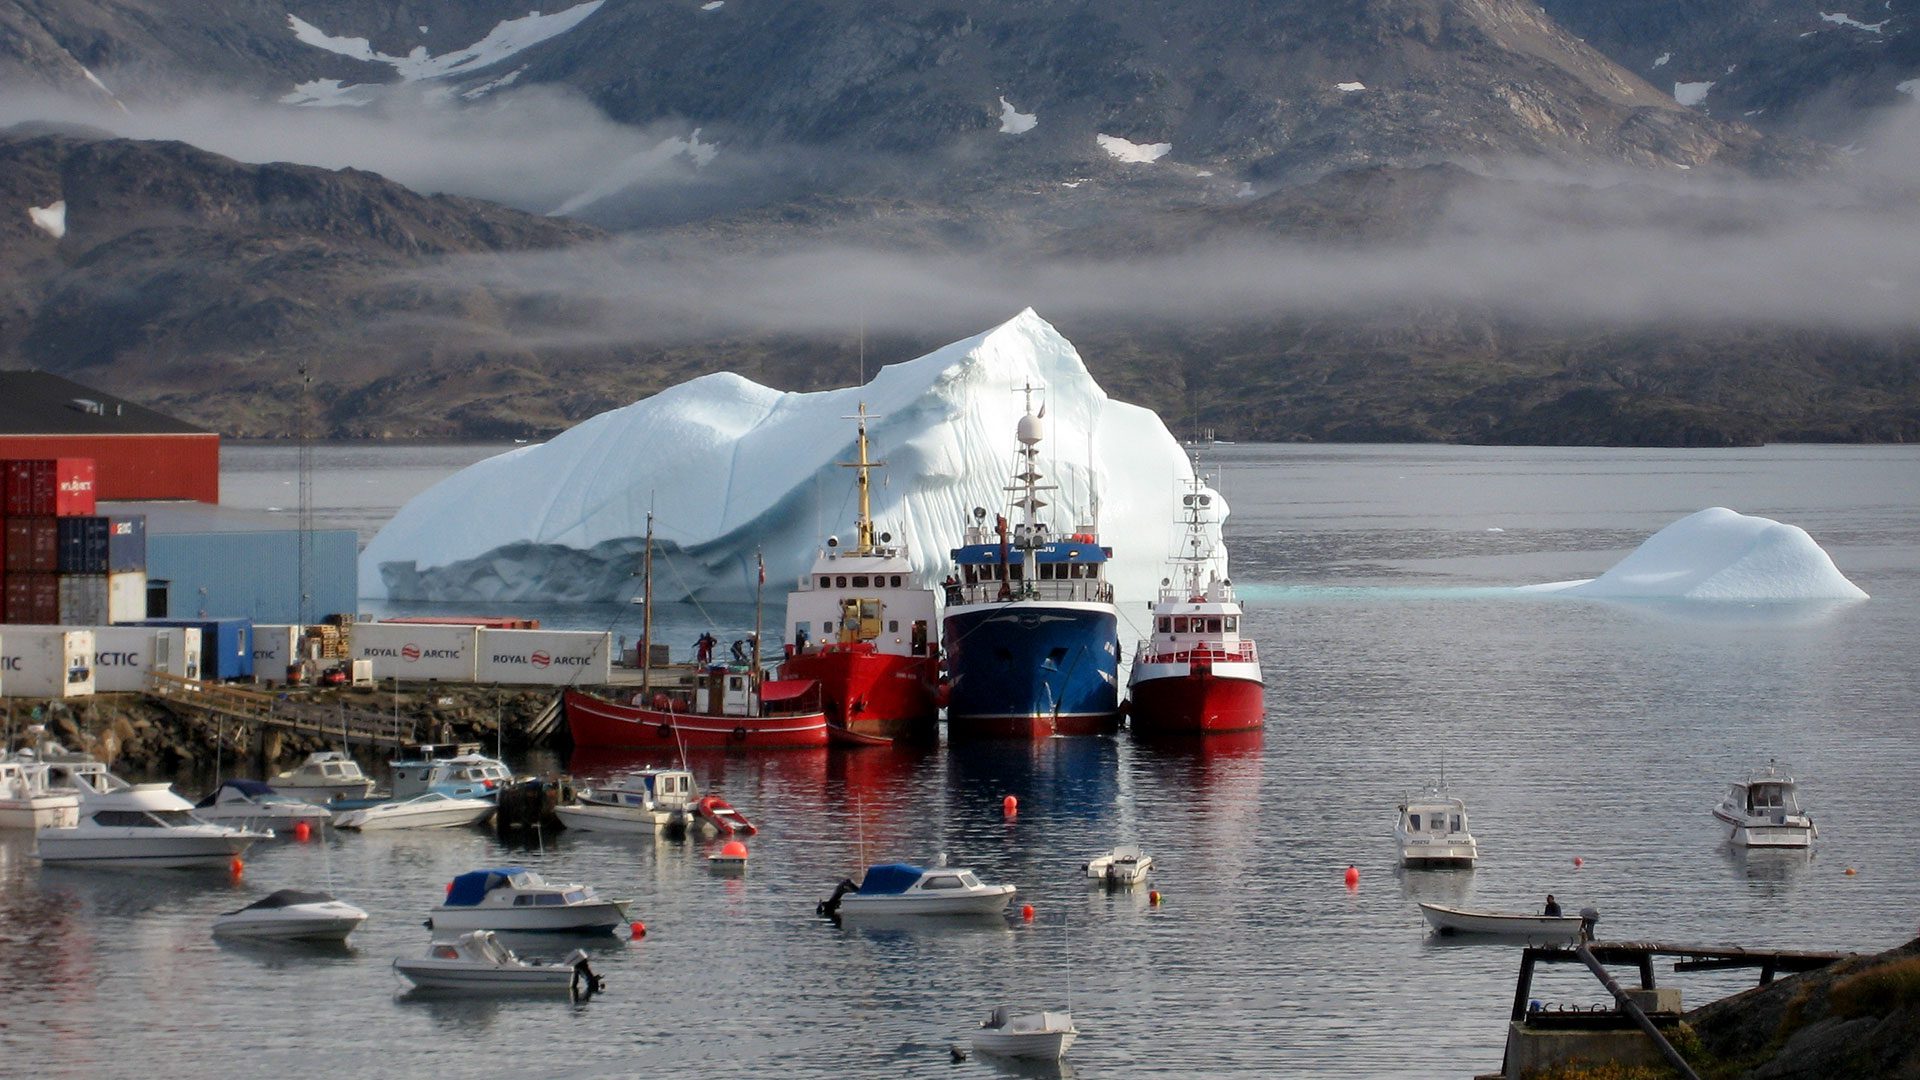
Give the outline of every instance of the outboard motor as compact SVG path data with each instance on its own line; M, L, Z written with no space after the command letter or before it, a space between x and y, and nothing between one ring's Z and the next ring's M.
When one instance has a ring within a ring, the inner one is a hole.
M816 909L817 915L837 921L839 917L838 913L844 895L850 892L859 892L859 887L849 879L843 879L835 888L830 897L818 903Z
M1597 909L1591 906L1586 906L1580 910L1579 915L1581 920L1580 935L1582 941L1594 941L1594 932L1599 916Z
M603 979L592 971L586 960L581 960L574 968L570 989L571 995L577 998L586 998L598 993L603 989Z

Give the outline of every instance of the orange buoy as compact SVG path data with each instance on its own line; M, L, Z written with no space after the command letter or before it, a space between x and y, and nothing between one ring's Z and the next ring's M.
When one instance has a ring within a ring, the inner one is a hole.
M1577 868L1584 866L1584 862L1583 858L1579 856L1575 856L1572 861L1574 866Z
M741 841L736 839L727 841L722 847L720 853L723 857L737 859L744 859L748 857L748 847Z
M1350 864L1345 872L1344 878L1345 884L1348 889L1356 889L1359 883L1360 875L1356 865Z
M1008 816L1012 816L1018 813L1018 800L1014 795L1008 794L1003 799L1002 803L1003 813Z
M1157 890L1153 890L1149 892L1149 901L1151 906L1159 906L1161 902L1161 893Z
M244 862L238 855L231 859L229 866L230 872L233 876L237 877L242 875L244 871Z
M1848 866L1844 872L1845 876L1854 876L1858 873L1854 867Z
M1032 904L1025 904L1021 910L1021 914L1024 921L1032 921L1035 914Z
M630 925L630 930L631 938L635 940L642 938L646 935L646 929L643 922L639 921L633 921Z
M445 894L450 895L455 883L450 880L445 887Z
M308 822L303 820L296 823L293 830L293 834L296 840L301 842L305 842L309 840L311 836L311 827Z

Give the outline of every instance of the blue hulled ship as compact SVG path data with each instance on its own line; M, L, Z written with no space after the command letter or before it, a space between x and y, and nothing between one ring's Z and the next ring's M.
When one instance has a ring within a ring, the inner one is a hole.
M1045 433L1042 417L1031 410L1032 387L1027 387L1028 409L1016 428L1019 446L1008 514L988 520L985 508L976 508L966 530L964 545L952 551L954 569L947 581L942 635L947 655L949 738L988 736L1042 738L1055 734L1098 734L1114 731L1119 723L1117 611L1105 568L1111 557L1091 525L1059 534L1038 517L1055 485L1041 483L1037 448Z

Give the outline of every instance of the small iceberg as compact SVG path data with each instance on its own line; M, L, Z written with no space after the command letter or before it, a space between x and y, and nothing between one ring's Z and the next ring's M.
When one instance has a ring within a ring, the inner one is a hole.
M1869 596L1840 573L1829 555L1801 528L1762 517L1744 515L1719 506L1689 515L1660 530L1600 577L1589 580L1536 586L1537 590L1565 595L1611 599L1675 599L1726 602L1782 602L1816 600L1860 600Z

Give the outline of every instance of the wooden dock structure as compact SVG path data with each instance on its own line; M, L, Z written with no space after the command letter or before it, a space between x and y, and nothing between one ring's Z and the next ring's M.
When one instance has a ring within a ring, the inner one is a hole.
M203 679L191 679L151 670L147 675L145 694L174 706L182 706L220 719L398 749L415 741L411 722L403 728L390 716L334 705L296 700L281 694Z

